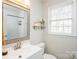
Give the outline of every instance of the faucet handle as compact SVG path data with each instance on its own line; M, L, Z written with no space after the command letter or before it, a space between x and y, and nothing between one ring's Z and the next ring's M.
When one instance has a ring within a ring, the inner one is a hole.
M20 48L21 46L21 41L19 40L18 39L17 46L18 47Z
M19 39L18 41L14 47L14 50L21 48L21 41Z

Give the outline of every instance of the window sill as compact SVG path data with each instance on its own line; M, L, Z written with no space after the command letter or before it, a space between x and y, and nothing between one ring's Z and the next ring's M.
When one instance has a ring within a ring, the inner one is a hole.
M54 35L65 36L78 36L75 34L70 34L62 33L58 33L50 32L52 33L48 33L48 35Z

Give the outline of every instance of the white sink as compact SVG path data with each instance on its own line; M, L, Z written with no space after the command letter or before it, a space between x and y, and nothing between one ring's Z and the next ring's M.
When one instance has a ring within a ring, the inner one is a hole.
M8 54L2 57L4 59L43 59L42 56L42 49L36 46L28 44L29 45L27 45L23 47L22 45L22 48L16 50L8 49Z

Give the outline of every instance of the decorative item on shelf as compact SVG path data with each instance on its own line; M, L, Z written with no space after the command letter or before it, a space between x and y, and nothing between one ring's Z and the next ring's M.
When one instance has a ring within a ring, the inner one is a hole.
M40 21L34 22L33 29L37 30L40 29L41 29L41 30L45 28L44 24L45 26L45 21L43 19Z
M2 49L2 56L4 56L8 54L8 52L6 48L4 46Z

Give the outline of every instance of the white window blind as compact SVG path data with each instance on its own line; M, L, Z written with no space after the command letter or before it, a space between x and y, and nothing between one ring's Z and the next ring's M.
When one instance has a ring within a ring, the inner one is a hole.
M59 8L51 8L51 10L49 12L50 15L47 16L49 16L48 23L48 32L51 33L60 33L71 34L72 32L72 4L68 4L68 5L57 7Z

